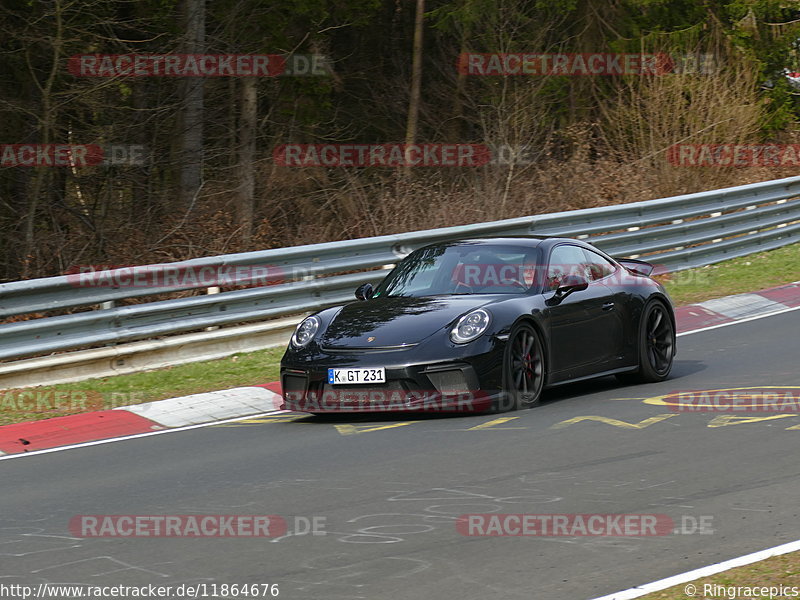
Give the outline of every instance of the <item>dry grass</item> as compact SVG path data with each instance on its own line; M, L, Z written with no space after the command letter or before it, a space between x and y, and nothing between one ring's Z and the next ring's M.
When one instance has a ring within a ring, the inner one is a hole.
M718 599L739 598L788 598L797 597L797 593L800 588L800 553L796 552L779 556L693 581L689 584L680 584L665 590L641 596L640 600L691 600L695 598ZM752 588L773 588L773 592L757 589ZM785 593L779 593L782 586Z

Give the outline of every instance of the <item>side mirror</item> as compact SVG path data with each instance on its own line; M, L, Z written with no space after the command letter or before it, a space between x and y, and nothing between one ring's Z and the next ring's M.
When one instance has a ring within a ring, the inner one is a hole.
M364 283L357 288L355 292L355 297L359 300L367 300L372 297L374 292L372 284L368 283Z
M556 290L554 295L547 301L547 305L555 305L559 303L571 293L584 290L588 288L588 282L586 278L580 275L566 275L561 281L559 286Z
M557 295L559 292L562 296L575 291L581 291L587 289L588 285L588 281L583 276L577 275L566 275L563 279L556 291Z

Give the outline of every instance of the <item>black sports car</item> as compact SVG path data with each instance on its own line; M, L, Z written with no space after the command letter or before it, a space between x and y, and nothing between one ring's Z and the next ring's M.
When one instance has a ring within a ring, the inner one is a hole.
M316 413L347 411L485 410L498 411L533 406L539 402L544 387L613 374L625 380L655 383L669 376L675 353L675 323L671 300L662 285L651 278L652 264L630 259L615 260L589 244L568 238L510 237L435 243L408 254L374 289L367 283L355 290L358 301L322 310L300 322L281 361L281 379L285 408Z

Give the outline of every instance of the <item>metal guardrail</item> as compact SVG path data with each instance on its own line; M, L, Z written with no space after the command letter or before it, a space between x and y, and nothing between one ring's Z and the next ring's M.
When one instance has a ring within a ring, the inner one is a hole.
M269 272L268 279L278 276L285 282L213 294L171 299L42 318L0 325L0 359L22 358L71 349L152 338L210 327L292 315L353 300L353 289L363 282L378 282L387 272L373 269L393 264L415 248L437 241L496 235L553 235L584 238L613 256L643 258L658 265L662 272L678 271L789 244L800 239L800 176L656 200L399 234L205 258L132 268L147 272L150 279L168 280L170 274L231 271L226 286L252 283L254 274ZM78 274L0 284L0 318L92 306L126 299L210 287L202 278L173 285L84 287ZM92 275L114 282L130 271L116 269Z

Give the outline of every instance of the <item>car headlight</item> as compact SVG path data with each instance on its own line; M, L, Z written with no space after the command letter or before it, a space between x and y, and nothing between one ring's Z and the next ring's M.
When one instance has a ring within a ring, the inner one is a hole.
M312 341L318 330L320 325L320 321L318 317L314 316L310 316L303 320L297 328L292 336L291 341L292 345L298 348L301 348L306 346Z
M461 344L469 342L475 339L485 332L490 322L490 314L485 309L477 309L461 317L453 328L450 333L450 337L453 342Z

